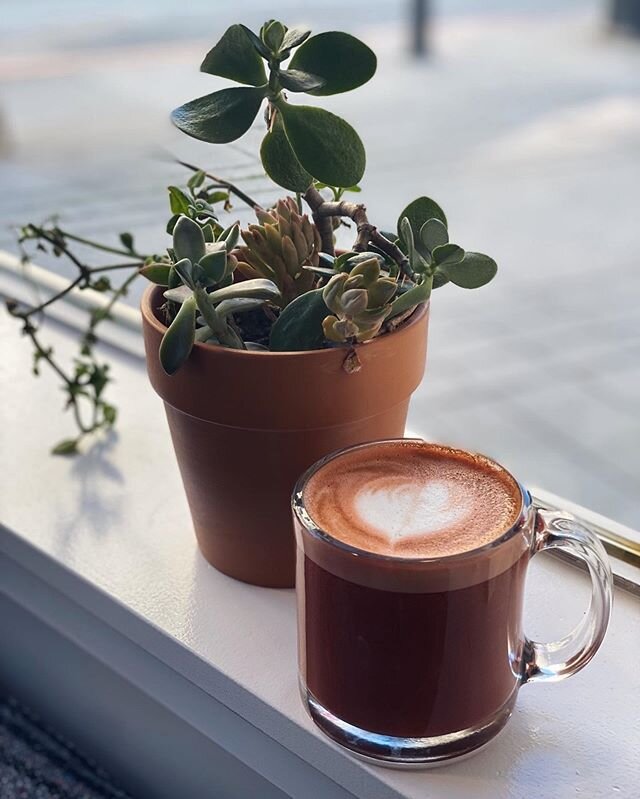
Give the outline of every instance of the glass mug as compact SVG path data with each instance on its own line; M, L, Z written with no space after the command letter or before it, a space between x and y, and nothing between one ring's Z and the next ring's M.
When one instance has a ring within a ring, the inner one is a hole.
M562 680L587 665L603 641L610 614L612 577L605 550L595 534L567 514L534 509L530 494L515 481L522 498L517 520L510 529L489 543L472 550L434 558L409 558L377 554L346 544L315 525L304 503L305 486L329 461L367 447L396 446L404 441L373 442L339 451L316 463L298 481L292 498L297 547L297 588L300 691L305 705L315 723L328 736L357 755L378 764L399 767L436 765L474 752L498 734L511 715L519 688L527 682ZM522 631L522 604L527 566L534 553L558 548L582 560L588 568L592 585L590 609L574 630L560 641L546 644L529 640ZM410 442L421 447L437 447L422 441ZM507 476L508 471L489 460Z

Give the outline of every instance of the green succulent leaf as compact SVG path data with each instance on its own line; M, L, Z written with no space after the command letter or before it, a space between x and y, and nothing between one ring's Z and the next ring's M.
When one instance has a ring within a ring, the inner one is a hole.
M168 186L169 198L171 212L178 215L187 214L191 203L190 199L182 190L175 186Z
M218 42L206 55L201 65L200 70L209 74L215 75L253 86L263 86L267 81L263 61L250 40L243 26L236 24L229 27Z
M162 294L168 300L177 304L181 304L193 296L193 290L187 285L182 284L175 287L171 287Z
M353 265L357 263L357 259L365 253L357 253L354 251L346 251L348 252L342 253L335 258L334 267L336 272L350 271L351 267L350 263L352 258L355 259Z
M277 301L281 298L280 291L274 282L268 279L262 278L245 280L211 292L208 296L211 302L220 302L223 300L239 298L248 298Z
M124 248L130 252L134 252L134 240L133 235L129 232L124 232L119 235L120 241Z
M318 267L306 265L302 267L303 270L312 272L319 276L328 278L333 277L336 273L333 268L318 266Z
M434 263L443 268L446 265L460 262L464 258L465 252L461 247L452 243L448 243L437 247L433 250L432 255Z
M433 283L432 288L435 289L439 288L449 283L449 279L438 267L433 274Z
M366 159L364 147L356 131L343 119L323 109L301 105L294 105L281 101L278 105L282 118L287 138L298 160L304 169L317 179L334 186L344 187L357 184L364 174Z
M415 243L413 229L410 221L408 217L402 217L399 223L399 227L400 237L403 243L406 253L410 258L413 257L415 250Z
M180 217L180 214L174 213L169 220L167 224L166 229L167 234L172 235L175 225Z
M401 220L407 217L414 235L414 239L418 238L422 226L430 219L435 218L447 226L447 222L445 214L437 203L429 198L423 196L410 203L401 213L398 220L398 235L400 239L404 239L401 228Z
M225 143L236 140L249 129L257 114L266 92L266 88L242 87L235 87L218 91L191 101L174 110L171 116L173 122L181 131L194 138L212 143Z
M162 286L168 286L171 269L171 265L162 263L151 263L144 266L139 270L140 274L154 284Z
M493 259L484 254L472 252L466 252L463 259L457 262L451 262L444 264L440 264L439 269L455 284L463 288L472 289L480 287L490 282L497 273L497 264Z
M388 317L390 319L407 311L428 300L430 296L432 287L432 279L426 275L421 281L414 286L403 293L394 300L391 306L391 310Z
M179 276L184 286L192 290L195 286L197 274L194 276L194 266L188 258L184 258L173 265L175 271Z
M260 37L258 36L246 26L244 24L240 24L248 39L258 54L265 59L269 60L271 56L271 53L269 49L264 43Z
M325 82L323 78L300 70L291 69L289 70L283 70L278 73L278 77L281 84L284 88L292 92L310 92L314 89L320 88Z
M378 253L371 251L364 251L355 253L353 252L344 254L348 256L345 261L341 262L346 266L349 271L360 264L375 259L380 267L384 263L382 258ZM339 256L339 260L343 256Z
M265 300L253 298L246 298L236 297L236 298L224 300L216 306L216 312L219 316L224 318L231 314L253 310L264 305Z
M51 454L67 456L78 454L78 439L66 439L61 441L51 449Z
M240 232L240 224L237 222L223 230L219 237L219 241L224 242L224 249L228 252L235 248L238 243Z
M272 53L277 53L283 42L286 30L282 23L276 20L272 20L261 30L261 37L263 41Z
M272 328L270 338L270 350L280 352L302 351L320 349L325 342L322 322L329 312L323 298L323 289L315 289L301 295L288 304L280 314Z
M266 173L273 181L287 190L302 193L308 188L314 178L301 166L292 149L283 127L279 114L272 128L264 137L260 150L261 159Z
M193 346L195 337L196 302L194 297L190 297L181 306L175 318L165 333L159 348L160 362L165 372L170 375L174 374L188 358Z
M430 253L435 248L448 243L449 239L447 228L439 219L433 218L426 221L422 226L419 233L420 240Z
M310 35L311 31L305 28L298 27L287 30L281 45L281 51L289 50L302 44Z
M355 37L343 32L325 32L311 37L298 48L289 65L290 69L301 70L318 76L324 79L324 85L310 90L311 95L330 95L349 91L367 82L375 74L377 63L376 56L370 48ZM355 179L352 184L359 182Z
M226 271L227 258L226 251L210 252L200 259L199 264L203 271L205 276L211 285L215 285L219 283L225 275Z
M205 245L204 235L199 225L193 220L186 216L181 216L178 220L173 230L173 247L175 254L177 260L189 259L192 264L198 263L205 254L206 250Z
M197 170L187 181L187 185L189 188L194 190L200 187L204 183L205 177L205 172L201 170Z

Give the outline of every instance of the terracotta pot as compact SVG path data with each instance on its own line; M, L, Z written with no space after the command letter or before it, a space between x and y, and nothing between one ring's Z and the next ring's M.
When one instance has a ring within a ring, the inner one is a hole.
M250 352L197 343L185 365L173 376L166 375L159 362L158 349L166 327L158 318L157 308L163 303L162 290L151 285L145 292L141 304L148 372L153 387L163 400L200 549L209 563L228 575L253 584L274 587L294 586L295 548L289 496L298 478L313 462L339 448L376 439L402 437L410 396L422 379L426 357L428 306L419 307L408 321L396 330L357 348L362 369L350 375L342 368L347 349L338 348L286 353Z

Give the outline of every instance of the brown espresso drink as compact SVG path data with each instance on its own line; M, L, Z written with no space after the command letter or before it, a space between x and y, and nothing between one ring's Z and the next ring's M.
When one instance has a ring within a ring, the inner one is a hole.
M424 739L477 730L474 746L491 737L510 715L519 683L524 636L521 627L524 578L531 547L530 524L514 535L509 533L523 513L523 496L519 485L507 472L489 459L452 449L410 440L364 445L329 459L307 479L297 512L300 664L303 689L315 719L330 733L336 719L359 731L403 739Z

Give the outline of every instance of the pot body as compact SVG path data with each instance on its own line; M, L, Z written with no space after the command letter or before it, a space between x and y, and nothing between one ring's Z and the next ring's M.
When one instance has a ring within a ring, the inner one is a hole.
M317 460L337 449L373 440L403 436L410 396L422 379L426 357L428 306L421 307L397 330L357 347L361 369L350 374L342 368L348 349L339 348L289 353L249 352L196 343L188 361L174 376L168 376L160 365L158 351L165 328L157 311L163 300L161 288L149 286L142 299L143 327L149 377L154 388L163 400L200 550L212 565L232 577L260 586L293 587L295 579L295 545L289 497L299 476Z

